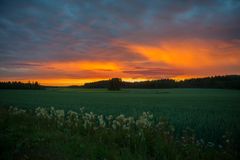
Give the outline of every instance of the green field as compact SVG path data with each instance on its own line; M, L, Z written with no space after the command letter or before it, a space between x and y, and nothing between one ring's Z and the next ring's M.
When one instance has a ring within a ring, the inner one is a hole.
M208 89L139 89L125 89L118 92L112 92L102 89L80 89L58 88L51 88L46 90L0 90L0 104L2 107L11 105L24 108L39 107L48 107L53 106L56 108L62 108L66 110L72 110L79 111L80 107L84 106L87 111L92 111L96 113L109 114L117 115L122 113L126 115L130 115L137 116L144 111L148 111L153 113L155 117L166 117L175 126L177 131L179 131L187 127L194 129L200 139L202 137L212 141L216 141L227 131L232 133L235 138L240 132L240 91L236 90Z
M162 159L171 160L180 159L213 160L226 159L233 160L238 159L239 154L240 116L240 91L236 90L208 89L126 89L119 91L112 92L102 89L81 89L59 88L51 88L44 90L0 90L0 159L97 159ZM144 110L153 113L153 119L144 120L144 124L151 122L151 126L146 128L138 125ZM130 129L124 129L124 124L128 118L119 119L117 116L121 114L135 117ZM50 110L51 105L56 109L63 109L66 111L63 119L57 120L57 112ZM120 127L116 129L113 125L114 120L108 120L107 115L112 114L117 123L121 123ZM83 118L91 111L97 114L93 120ZM20 112L18 110L7 110L8 106L12 106L20 108ZM89 128L84 126L85 122L92 123L95 125ZM103 114L104 127L100 127L101 118L100 114ZM32 112L38 107L42 107L43 111ZM66 112L70 110L77 111L70 115ZM85 107L85 112L80 112L80 107ZM37 113L43 113L43 118L39 117ZM22 113L21 109L27 109ZM51 114L50 119L46 118Z

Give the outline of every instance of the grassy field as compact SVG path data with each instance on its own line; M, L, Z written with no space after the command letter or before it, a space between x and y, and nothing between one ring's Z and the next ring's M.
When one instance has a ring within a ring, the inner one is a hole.
M42 107L48 107L53 106L56 108L79 111L80 107L84 106L87 111L91 111L96 113L117 115L122 113L126 115L130 115L137 116L144 111L152 112L155 116L167 118L179 131L187 127L194 129L199 137L204 137L213 141L217 141L220 135L224 134L225 131L229 131L235 134L240 133L240 91L234 90L208 89L154 89L150 90L146 89L128 89L117 92L112 92L102 89L85 89L53 88L45 90L0 90L0 106L7 106L11 105L24 108L29 108L41 106Z
M0 106L3 108L10 106L10 105L25 109L33 109L37 107L44 107L49 108L51 105L57 109L71 110L79 112L79 108L84 106L87 112L91 111L98 114L113 115L125 114L127 116L132 116L137 117L145 111L153 113L155 118L163 117L167 118L172 125L175 126L176 131L175 133L176 137L181 135L183 130L189 127L193 129L198 139L202 138L207 141L213 142L217 144L221 143L223 135L229 134L233 139L233 144L239 146L240 142L238 136L240 133L240 91L236 90L208 89L154 89L150 90L146 89L128 89L117 92L112 92L102 89L80 89L58 88L51 88L46 90L0 90ZM11 123L15 126L14 122ZM51 133L52 134L56 134L55 132ZM21 119L20 117L19 124Z

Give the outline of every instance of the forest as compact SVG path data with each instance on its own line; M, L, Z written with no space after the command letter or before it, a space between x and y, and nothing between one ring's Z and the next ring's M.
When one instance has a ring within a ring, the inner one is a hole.
M28 89L32 90L39 89L44 89L45 87L41 85L37 82L31 82L25 83L16 81L10 82L11 81L7 82L0 82L0 89Z
M171 79L152 80L135 82L130 82L122 81L118 78L113 78L116 79L114 80L119 79L120 83L119 84L121 88L145 88L150 89L171 88L211 88L232 89L240 89L240 76L238 75L227 75L225 76L217 76L201 78L195 78L178 81ZM109 79L111 80L106 80L88 83L86 83L82 86L80 87L87 88L108 88L111 83L113 79ZM77 86L73 86L71 87L75 87Z

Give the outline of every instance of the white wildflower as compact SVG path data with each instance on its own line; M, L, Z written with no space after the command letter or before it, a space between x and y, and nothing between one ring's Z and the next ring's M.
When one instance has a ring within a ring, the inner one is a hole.
M80 112L83 113L85 109L85 107L80 107Z
M114 118L112 117L114 116L110 115L108 117L107 115L107 120L110 121Z
M9 108L9 112L14 115L19 115L27 113L26 112L26 110L17 108L17 107L10 106Z
M138 118L140 119L136 120L136 126L140 128L147 128L151 127L152 123L151 121L153 117L153 115L148 112L143 112L143 114Z
M85 113L82 118L83 120L83 125L85 129L89 128L93 128L96 124L96 115L91 112L89 113Z
M46 119L50 119L51 117L49 113L46 108L38 107L35 109L35 112L36 116L42 118Z
M121 123L117 120L113 120L112 127L114 130L121 126Z
M112 127L115 131L117 129L117 125L114 123L113 122Z
M73 126L76 127L78 126L78 119L79 121L78 117L78 113L70 110L70 111L67 112L67 118L66 116L67 122L66 120L67 125L73 127Z
M98 118L99 123L99 127L104 128L106 124L104 120L103 115L99 115Z
M65 114L64 110L55 110L55 118L58 125L62 126L64 122Z

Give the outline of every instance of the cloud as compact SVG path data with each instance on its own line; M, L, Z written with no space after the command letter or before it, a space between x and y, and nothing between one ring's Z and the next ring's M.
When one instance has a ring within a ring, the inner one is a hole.
M151 77L156 73L156 77L165 74L148 68L168 69L177 70L176 74L180 74L179 70L184 70L184 74L188 74L197 75L193 73L200 70L202 75L229 73L240 73L239 64L239 58L240 22L240 1L236 0L220 1L222 0L189 0L185 1L171 0L166 1L124 0L120 1L112 0L94 1L40 0L10 0L1 0L0 5L0 69L1 78L31 78L31 74L37 78L47 78L53 75L59 78L63 77L68 78L74 77L79 78L85 78L97 76L103 78L107 78L113 75L118 75L123 77L132 76ZM82 71L80 76L73 69L63 72L58 72L50 64L68 64L72 61L73 64L80 61L96 63L103 63L110 62L122 67L120 71L110 74L109 73L111 69L107 68L94 69L87 71ZM144 68L139 71L138 67ZM43 70L43 68L48 68L48 70Z
M131 74L132 74L134 78L135 76L142 77L153 79L168 78L172 78L179 75L183 75L184 74L183 71L182 71L178 69L174 69L158 68L143 68L145 69L129 70L123 71L124 73Z
M171 66L183 68L192 68L190 69L199 68L204 68L216 66L220 67L224 67L227 65L239 65L240 51L239 53L240 45L240 41L225 41L217 40L195 39L185 39L181 41L177 40L167 40L163 42L156 43L155 45L148 45L130 44L129 43L127 47L137 53L141 54L151 61L156 62L163 62Z

